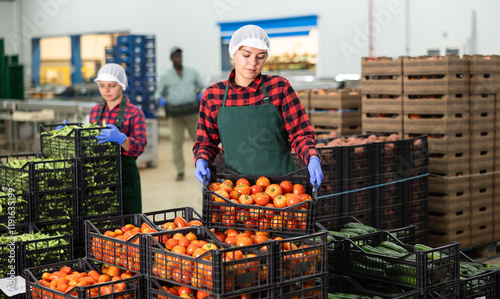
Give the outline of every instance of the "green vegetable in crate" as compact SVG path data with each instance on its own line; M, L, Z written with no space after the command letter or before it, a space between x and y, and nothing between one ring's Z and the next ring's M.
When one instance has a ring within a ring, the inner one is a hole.
M4 209L5 206L6 208L15 204L16 210L15 218L17 223L25 223L28 217L28 205L27 207L28 202L22 198L22 192L8 193L0 191L0 216L8 217L12 213L9 213L8 209Z
M447 256L446 254L439 252L435 251L431 253L428 253L427 255L427 259L430 260L439 259L443 257L443 258ZM415 244L414 246L414 250L417 251L425 251L434 250L434 248L421 244Z
M335 292L337 293L329 293L328 295L328 299L363 299L380 298L378 297L372 297L359 295L347 293Z
M368 232L369 233L376 232L378 231L374 228L370 226L366 225L356 222L348 222L344 224L345 229L346 228L359 228L364 230Z

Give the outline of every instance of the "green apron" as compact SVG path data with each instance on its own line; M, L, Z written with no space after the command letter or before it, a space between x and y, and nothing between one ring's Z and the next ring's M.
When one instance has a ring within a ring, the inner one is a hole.
M288 140L288 134L285 129L283 121L276 107L271 103L266 91L262 77L261 86L263 97L264 105L242 106L226 106L226 101L229 89L229 81L226 87L222 105L219 110L217 124L222 145L224 149L226 167L240 174L251 175L281 176L296 170L296 165L293 160L290 151L290 146Z
M128 156L121 155L122 168L121 172L122 182L122 191L123 215L142 213L142 205L141 184L139 171L136 162L136 158ZM126 107L126 99L123 97L116 125L117 128L121 129L121 128ZM100 114L96 122L98 124L103 114L105 103L104 103L101 109Z

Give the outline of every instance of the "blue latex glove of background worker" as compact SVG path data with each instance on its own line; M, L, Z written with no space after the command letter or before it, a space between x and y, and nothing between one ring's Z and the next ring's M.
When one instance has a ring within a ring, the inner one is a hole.
M321 162L319 158L315 156L312 156L309 161L308 168L310 176L310 181L313 187L313 191L315 191L315 188L320 186L324 178L324 176L321 167Z
M203 184L203 176L205 176L206 180L205 184L207 184L207 186L210 179L210 170L207 168L208 162L202 159L198 159L195 164L196 169L195 172L195 176L199 181L199 182Z
M104 143L107 142L115 142L121 145L126 140L127 136L119 130L116 126L112 124L108 124L107 127L111 129L103 129L101 133L102 134L94 137L97 139L99 139L98 144Z
M63 125L60 125L56 126L56 130L59 130L63 128L65 124L66 125L68 122L65 120L63 120Z
M159 104L162 108L163 107L166 105L166 99L163 97L162 96L159 100Z

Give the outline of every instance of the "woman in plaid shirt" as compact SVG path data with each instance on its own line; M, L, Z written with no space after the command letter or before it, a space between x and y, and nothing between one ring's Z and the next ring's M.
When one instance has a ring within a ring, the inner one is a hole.
M314 132L304 108L290 84L285 78L278 76L262 75L261 71L269 55L269 37L262 28L252 25L240 27L233 35L229 45L229 52L234 61L235 68L231 71L229 79L213 84L205 90L202 97L197 134L193 149L196 166L195 175L201 183L205 175L208 184L210 173L207 169L207 164L213 162L219 151L218 146L221 142L224 150L226 167L238 173L248 175L283 175L297 169L290 152L292 147L308 167L312 185L318 187L323 179L319 156L314 140Z
M122 153L122 183L123 215L131 214L142 213L142 199L141 192L140 177L136 162L137 157L142 154L147 143L145 120L145 116L141 109L130 103L129 99L123 97L123 92L127 87L128 83L125 71L123 67L117 64L110 63L105 65L99 70L97 78L94 81L98 83L100 94L104 98L104 102L92 108L89 119L91 123L96 123L100 125L104 122L109 129L103 129L100 136L96 136L98 143L111 142L115 142L121 145Z

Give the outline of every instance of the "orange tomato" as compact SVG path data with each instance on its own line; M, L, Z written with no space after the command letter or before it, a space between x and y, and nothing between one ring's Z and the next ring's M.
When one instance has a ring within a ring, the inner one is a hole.
M285 196L286 198L286 202L287 206L291 206L299 203L303 201L299 195L289 193Z
M109 269L108 273L107 274L112 277L119 276L121 275L121 269L118 268L114 266L110 266Z
M214 194L212 194L212 200L216 202L225 202L227 201L220 197L223 197L227 199L229 199L229 195L227 191L218 189L220 190L214 191ZM216 196L219 195L221 196Z
M251 194L255 194L261 192L262 192L265 190L261 187L263 186L258 185L254 185L250 187L251 191Z
M250 184L248 180L244 178L240 178L236 181L235 185L238 186L238 185L243 184L249 186L250 186Z
M163 224L162 227L164 229L169 230L173 230L175 228L175 224L172 222L167 222Z
M277 195L273 200L273 205L277 208L283 208L287 206L287 201L286 196L282 195Z
M178 227L184 228L188 226L187 220L180 216L176 216L178 217L175 217L174 222L175 226Z
M262 206L264 206L268 204L270 200L270 195L264 192L259 192L255 194L254 198L255 204Z
M279 185L281 188L284 194L289 193L291 193L293 190L293 185L290 181L286 180L283 180Z
M72 273L72 269L70 267L66 266L64 268L63 266L60 270L60 272L63 272L69 275L70 274Z
M96 270L92 270L90 271L89 271L87 275L94 278L96 280L98 280L100 276L100 275ZM104 275L106 275L105 272Z
M293 187L293 192L291 193L299 195L305 193L305 189L303 185L301 184L294 184Z
M192 220L188 222L188 226L202 226L202 222L199 220Z
M226 181L222 182L219 186L219 189L217 191L221 190L227 192L229 194L233 189L234 185L231 183L230 185L229 181L227 184Z
M111 276L107 274L102 274L98 277L97 282L100 283L107 282L111 281Z
M179 245L175 246L171 251L174 253L181 254L186 254L187 250L186 247L185 247L181 245Z
M269 179L267 177L263 176L262 176L257 179L256 184L257 185L261 186L263 189L264 190L271 184Z
M246 237L241 237L236 240L236 246L245 246L252 245L253 243L251 239L252 238Z
M253 244L256 244L264 242L268 240L268 237L265 235L261 234L257 234L253 239Z
M252 205L254 201L252 197L250 195L246 194L242 195L238 198L239 203L243 204Z
M271 184L263 191L269 195L271 199L273 199L278 196L283 194L281 187L277 184Z
M209 185L209 190L211 191L215 191L219 189L219 186L220 184L216 182L214 182Z

